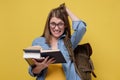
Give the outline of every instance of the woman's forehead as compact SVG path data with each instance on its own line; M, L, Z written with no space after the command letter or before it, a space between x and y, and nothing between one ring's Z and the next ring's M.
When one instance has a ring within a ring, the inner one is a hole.
M50 22L54 21L55 22L65 22L61 19L56 17L52 17L50 20Z

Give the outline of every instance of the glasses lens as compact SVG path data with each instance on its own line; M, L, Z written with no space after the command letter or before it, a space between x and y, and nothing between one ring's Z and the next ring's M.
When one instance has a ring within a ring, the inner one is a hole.
M58 25L61 29L64 25L64 23L58 23Z
M50 27L54 28L56 25L56 23L52 22L51 24L50 22Z

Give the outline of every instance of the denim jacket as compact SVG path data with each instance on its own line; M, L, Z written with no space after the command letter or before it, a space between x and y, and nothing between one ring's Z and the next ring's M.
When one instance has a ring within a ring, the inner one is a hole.
M61 38L65 36L64 34L60 39L59 37L58 44L58 49L61 50L61 51L67 62L68 63L62 63L62 65L64 72L66 76L66 80L81 80L78 74L76 73L74 65L70 58L69 54L64 44L63 38ZM86 30L86 24L82 21L73 21L72 23L72 27L74 31L72 35L71 36L72 47L75 48L78 44L82 38ZM39 37L34 40L33 41L32 46L37 45L41 46L43 49L50 49L50 48L46 42L44 37ZM32 68L30 65L29 69L29 73L30 75L36 77L34 76L38 77L35 79L40 80L45 80L46 72L47 72L47 68L42 71L42 72L37 75L34 75L32 72Z

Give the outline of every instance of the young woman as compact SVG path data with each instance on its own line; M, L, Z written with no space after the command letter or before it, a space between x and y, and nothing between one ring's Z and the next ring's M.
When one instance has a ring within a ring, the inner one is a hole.
M74 64L73 63L70 58L69 54L64 44L64 43L63 39L65 38L66 39L70 39L72 44L73 49L75 48L82 38L86 30L86 26L84 22L82 21L77 17L63 4L61 5L60 6L56 8L51 10L48 16L45 27L44 31L42 36L37 38L33 41L32 46L40 46L44 49L57 49L61 50L61 51L67 62L68 63L62 63L62 67L66 77L66 80L81 80L81 79L75 70ZM45 80L47 72L49 65L55 62L54 58L48 59L50 57L48 57L43 60L45 61L39 62L38 62L33 59L34 63L35 63L36 67L32 68L30 65L29 70L30 75L35 76L37 76L37 80ZM72 35L71 34L71 30L69 20L68 18L69 16L72 22L72 27L74 31Z

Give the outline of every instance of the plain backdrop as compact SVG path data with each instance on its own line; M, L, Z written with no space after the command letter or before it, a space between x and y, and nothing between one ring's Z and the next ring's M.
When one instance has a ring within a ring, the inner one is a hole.
M87 31L84 36L80 44L88 42L92 45L93 51L92 59L94 63L95 69L95 73L97 74L97 78L93 78L93 80L120 80L120 0L0 0L0 80L35 80L35 78L31 77L28 73L28 65L23 58L23 53L22 49L26 47L30 46L34 38L38 37L42 34L46 20L48 14L51 9L57 7L62 3L65 2L68 7L74 13L81 19L87 23ZM52 79L47 79L49 80L53 80L54 78ZM56 74L54 77L58 76ZM58 79L60 80L60 76Z

